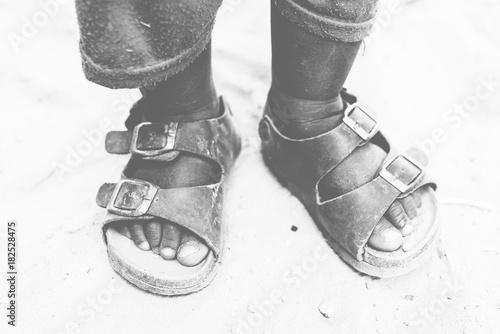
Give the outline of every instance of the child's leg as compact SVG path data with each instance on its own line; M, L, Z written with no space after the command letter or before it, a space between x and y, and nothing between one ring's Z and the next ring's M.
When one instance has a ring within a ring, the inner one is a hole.
M268 101L274 122L279 125L283 133L292 138L310 138L326 132L336 127L342 122L345 106L339 94L349 73L363 38L367 36L373 22L378 0L277 0L272 2L273 82ZM371 143L358 148L340 165L325 176L319 184L320 193L327 198L333 198L349 192L372 180L377 175L380 166L386 157L386 152L380 147ZM401 246L403 235L410 233L412 228L409 222L417 216L417 209L420 204L420 190L414 195L395 201L377 226L370 240L372 246L381 250L390 251L397 249Z
M296 136L320 134L332 128L337 119L327 118L342 111L344 107L339 95L356 57L363 38L367 36L375 13L378 0L363 1L349 0L309 0L280 0L272 3L273 80L272 87L272 96L279 99L281 94L296 98L297 110L283 110L289 122L289 130ZM320 118L329 120L315 124L313 129L309 123L306 133L302 133L302 127L292 120L315 120ZM302 108L300 104L301 100L316 101L317 108ZM301 13L295 7L295 2L311 11Z
M206 49L189 65L182 71L155 85L140 89L144 96L143 101L143 120L156 123L185 122L214 118L220 115L219 100L214 87L212 75L210 42ZM136 223L129 227L132 238L139 247L162 255L165 259L170 260L177 258L181 263L189 266L198 264L205 258L209 250L203 242L187 231L181 232L177 225L164 221L157 220L146 224ZM199 186L213 183L213 175L218 173L217 166L197 156L192 156L188 154L181 154L170 163L155 164L150 162L131 160L127 167L128 174L132 177L150 182L164 188L175 188Z
M217 10L223 0L173 0L167 1L145 0L77 0L76 4L81 34L81 49L84 71L89 80L109 88L140 88L144 96L140 106L141 120L162 123L200 120L216 117L220 114L219 101L212 81L210 37ZM169 222L158 219L147 223L139 222L128 224L119 229L121 233L131 237L138 247L146 251L151 250L169 260L174 259L187 266L193 266L201 262L209 252L207 245L193 234ZM173 188L199 186L213 183L213 175L219 173L218 167L208 160L186 153L182 153L170 163L162 163L132 159L126 169L128 176L153 183L162 188Z
M212 74L211 49L210 43L205 50L185 69L179 73L156 85L141 89L147 105L145 109L146 118L150 121L155 122L160 122L171 121L174 116L190 116L189 119L194 120L218 116L219 106L219 98L215 89Z

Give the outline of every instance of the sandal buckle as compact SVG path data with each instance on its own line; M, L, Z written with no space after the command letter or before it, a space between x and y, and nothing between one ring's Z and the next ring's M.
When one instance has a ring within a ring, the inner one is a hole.
M345 112L343 122L363 140L363 144L366 144L378 131L378 124L374 117L369 113L360 107L358 103L354 103L347 108ZM368 132L356 121L350 117L351 113L357 108L375 123L374 127Z
M410 157L402 155L397 155L392 159L387 162L379 173L380 177L381 177L395 188L402 193L406 193L410 189L419 181L424 172L424 168L416 161ZM407 184L402 181L395 175L388 170L391 165L398 159L402 159L413 166L417 168L420 172L415 176L413 177L411 183Z
M153 123L145 122L147 123L142 123L135 127L132 134L130 152L134 155L146 157L153 157L158 156L173 150L174 148L177 131L178 127L178 123L174 122L166 124Z
M157 186L145 181L124 179L117 183L112 196L108 204L107 210L112 213L128 217L137 217L145 215L149 209L159 189Z

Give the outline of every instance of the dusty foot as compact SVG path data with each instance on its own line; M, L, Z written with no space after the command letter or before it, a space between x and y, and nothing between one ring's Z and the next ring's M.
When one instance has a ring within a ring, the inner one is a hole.
M333 171L326 175L319 186L321 196L325 198L333 198L349 192L369 182L374 179L386 156L386 152L376 145L369 142L367 145L359 147L340 165ZM422 205L422 196L425 192L433 190L424 187L418 190L411 195L403 199L394 202L376 227L369 241L369 245L374 248L383 251L394 251L400 248L403 242L403 238L411 234L416 228L418 221L417 217Z
M184 266L195 266L202 262L208 254L209 250L203 241L191 232L178 226L174 223L160 219L156 219L148 222L139 221L134 223L118 223L118 231L133 240L137 247L144 251L151 251L167 260L176 260ZM162 188L190 187L214 183L213 176L220 172L208 161L182 152L173 162L148 162L131 160L127 167L127 175L133 178L150 182Z
M383 149L371 142L358 148L344 161L336 168L324 177L318 186L320 195L325 200L337 197L356 189L374 179L387 154ZM408 197L394 202L374 230L369 242L370 246L376 249L389 252L399 249L403 243L403 238L411 234L416 228L418 221L417 217L422 205L422 194L433 191L428 187L423 187ZM302 119L297 122L286 116L286 113L291 114L290 108L284 111L279 111L273 117L276 122L280 123L280 119L287 117L286 122L281 122L283 131L287 136L298 139L311 137L324 133L337 126L342 122L343 112L334 112L335 116L319 119L314 119L314 112L308 113L302 113ZM324 111L330 107L324 103L320 105L316 102L312 102L313 110L317 110L324 115ZM280 107L278 97L273 111ZM302 111L306 108L307 102L301 106ZM313 117L307 121L306 117Z
M198 265L208 256L209 249L203 241L191 232L171 222L159 218L148 222L139 221L134 223L118 224L118 231L132 240L142 251L151 251L159 255L166 260L177 260L180 264L190 267ZM181 152L177 158L170 162L141 161L132 159L126 167L127 176L131 178L148 181L164 189L208 185L218 181L214 180L214 176L220 175L220 168L208 160L187 153ZM189 121L218 116L218 109L213 112L204 113L202 118L199 112L194 119L176 117L175 121ZM161 122L161 120L150 119L154 122Z

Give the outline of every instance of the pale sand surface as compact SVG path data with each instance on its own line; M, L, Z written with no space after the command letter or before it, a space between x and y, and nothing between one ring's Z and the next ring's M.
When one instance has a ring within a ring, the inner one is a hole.
M229 98L244 139L244 150L229 181L226 199L225 222L229 231L222 271L208 289L192 296L170 299L145 293L124 282L110 269L97 220L101 213L94 203L96 191L103 182L116 180L127 158L106 155L101 138L86 148L84 132L98 130L102 122L112 122L112 129L123 129L124 111L134 96L130 91L111 91L85 81L81 71L77 42L78 34L72 2L64 5L37 34L15 54L5 34L20 31L23 16L30 17L41 10L36 1L0 1L1 52L0 85L3 118L0 127L0 216L3 227L8 218L18 220L20 237L19 328L6 330L3 303L1 333L71 333L74 326L82 333L414 333L500 333L500 261L499 188L500 96L500 1L430 0L395 2L402 7L396 14L387 15L378 34L371 39L355 65L347 85L372 110L376 110L385 131L403 148L424 140L440 129L445 137L432 155L431 173L438 179L443 238L442 250L417 272L395 279L377 280L356 274L330 250L303 207L286 189L282 188L262 163L256 130L270 81L270 49L268 1L228 1L226 14L220 18L214 39L215 74L219 92ZM69 149L89 150L69 173L57 174L54 163L65 164ZM475 109L465 118L445 119L449 109L467 102ZM483 97L475 107L471 97L490 75L497 84L490 93L480 87ZM0 301L5 302L6 283L1 279ZM4 268L5 243L2 239L2 263Z

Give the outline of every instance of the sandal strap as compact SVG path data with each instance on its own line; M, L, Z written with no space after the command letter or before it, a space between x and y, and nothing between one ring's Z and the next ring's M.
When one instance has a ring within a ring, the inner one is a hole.
M296 182L301 186L309 188L315 186L327 173L335 168L351 154L357 147L365 144L378 133L378 124L374 117L360 107L357 102L347 107L342 123L330 131L315 137L303 139L292 139L282 134L271 119L267 110L260 126L261 135L273 137L266 141L273 144L266 148L275 169L283 176Z
M217 257L221 250L221 222L222 190L221 183L215 185L185 188L179 188L163 189L151 183L145 181L132 179L124 179L116 184L106 183L99 189L96 201L99 206L107 209L110 214L131 219L149 218L158 217L175 223L191 231L204 240ZM107 225L113 221L109 220L104 224Z
M99 206L107 209L108 213L103 223L105 229L110 223L127 221L148 220L158 217L172 222L191 231L204 240L217 257L221 253L222 237L221 213L222 201L222 183L227 172L234 163L241 149L241 140L237 132L229 105L221 97L222 114L219 118L202 121L162 124L145 123L136 125L133 131L110 132L106 139L106 148L110 153L123 154L132 153L132 158L136 159L170 161L176 158L180 151L188 152L214 160L220 167L220 173L212 175L214 184L196 187L163 189L149 182L127 178L126 171L122 175L122 180L115 184L104 184L99 190L96 201Z
M137 159L150 160L171 161L177 157L180 151L188 152L214 160L225 169L229 168L226 162L232 160L232 141L236 136L230 115L230 109L226 102L222 99L224 111L223 115L218 118L191 122L173 122L165 124L155 123L142 123L138 125L131 131L111 131L106 137L106 149L108 153L117 154L130 154Z
M376 226L395 200L409 195L416 190L426 185L430 185L435 189L436 185L428 179L423 166L414 158L410 155L404 155L390 152L381 170L375 179L351 192L330 200L318 204L319 217L328 217L328 221L324 221L323 225L339 244L360 261L363 259L364 249Z
M418 162L418 155L408 154L402 155L397 153L378 129L377 121L357 103L356 98L342 91L342 97L348 106L341 124L327 133L311 138L297 140L284 136L272 121L269 103L267 106L265 115L261 123L260 134L263 140L263 149L267 160L275 172L293 183L295 187L315 198L316 205L314 209L323 226L335 240L339 244L361 262L365 247L375 227L396 199L408 196L416 190L426 185L436 188L435 184L426 176L424 164ZM366 184L348 193L329 200L322 200L318 190L318 184L327 174L341 164L356 148L369 142L372 138L389 152L376 177Z

